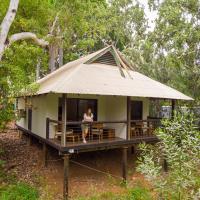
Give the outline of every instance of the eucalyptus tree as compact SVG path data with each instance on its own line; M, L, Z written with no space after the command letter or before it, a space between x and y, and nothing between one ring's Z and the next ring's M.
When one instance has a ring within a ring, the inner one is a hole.
M144 40L140 40L136 48L129 49L129 53L134 63L137 63L138 68L144 73L149 75L156 79L176 88L185 93L194 97L198 103L200 99L200 49L200 2L195 0L188 1L186 0L149 0L149 8L157 12L157 18L155 21L155 29L149 32L145 35Z

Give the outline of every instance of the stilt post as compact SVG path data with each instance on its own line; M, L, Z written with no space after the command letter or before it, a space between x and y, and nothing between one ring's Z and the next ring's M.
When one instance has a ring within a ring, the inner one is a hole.
M166 173L168 171L168 167L167 160L165 158L163 161L163 169Z
M64 154L63 158L64 162L64 173L63 188L63 198L64 200L68 200L69 198L69 191L68 187L69 177L69 154Z
M131 149L131 154L135 154L135 146L132 146Z
M122 150L122 177L124 182L127 182L127 155L128 147L123 147Z
M48 151L46 143L43 143L43 150L42 148L43 154L43 159L42 157L43 161L43 166L46 167L47 167L47 157Z
M32 140L32 136L30 135L28 135L28 145L31 146L33 142Z

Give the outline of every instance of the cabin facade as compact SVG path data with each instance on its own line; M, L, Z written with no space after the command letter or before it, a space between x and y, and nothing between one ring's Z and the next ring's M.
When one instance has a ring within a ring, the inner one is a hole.
M69 154L87 151L94 151L102 149L123 148L123 178L126 179L126 157L127 148L143 141L150 142L156 142L157 138L153 135L155 128L159 127L159 120L150 118L150 100L155 99L166 99L172 101L172 108L174 108L176 100L193 100L191 98L174 89L149 78L135 70L115 47L109 45L108 47L67 64L48 75L38 81L39 89L36 94L30 96L22 97L17 99L17 108L23 115L16 123L18 129L43 142L44 146L44 164L46 157L46 145L49 145L57 149L64 158L64 169L67 170L64 174L64 197L66 200L68 192L67 181ZM83 143L81 135L82 134L81 125L86 122L82 122L83 114L89 106L94 114L94 122L87 123L90 127L87 139L87 143Z

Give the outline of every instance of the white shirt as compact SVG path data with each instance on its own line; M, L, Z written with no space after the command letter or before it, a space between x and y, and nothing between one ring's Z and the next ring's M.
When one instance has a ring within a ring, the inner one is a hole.
M88 114L84 113L83 120L85 122L92 122L93 120L93 114L91 112L91 115L86 115Z

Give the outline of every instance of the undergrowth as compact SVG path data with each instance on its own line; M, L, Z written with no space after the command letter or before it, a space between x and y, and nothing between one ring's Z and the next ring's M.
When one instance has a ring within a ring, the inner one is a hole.
M121 194L117 194L110 192L103 193L101 194L97 194L90 197L78 197L75 199L73 200L109 200L107 199L112 200L153 200L153 198L151 194L150 195L150 191L144 188L140 187L134 187L136 188L128 189L126 193L119 195Z

